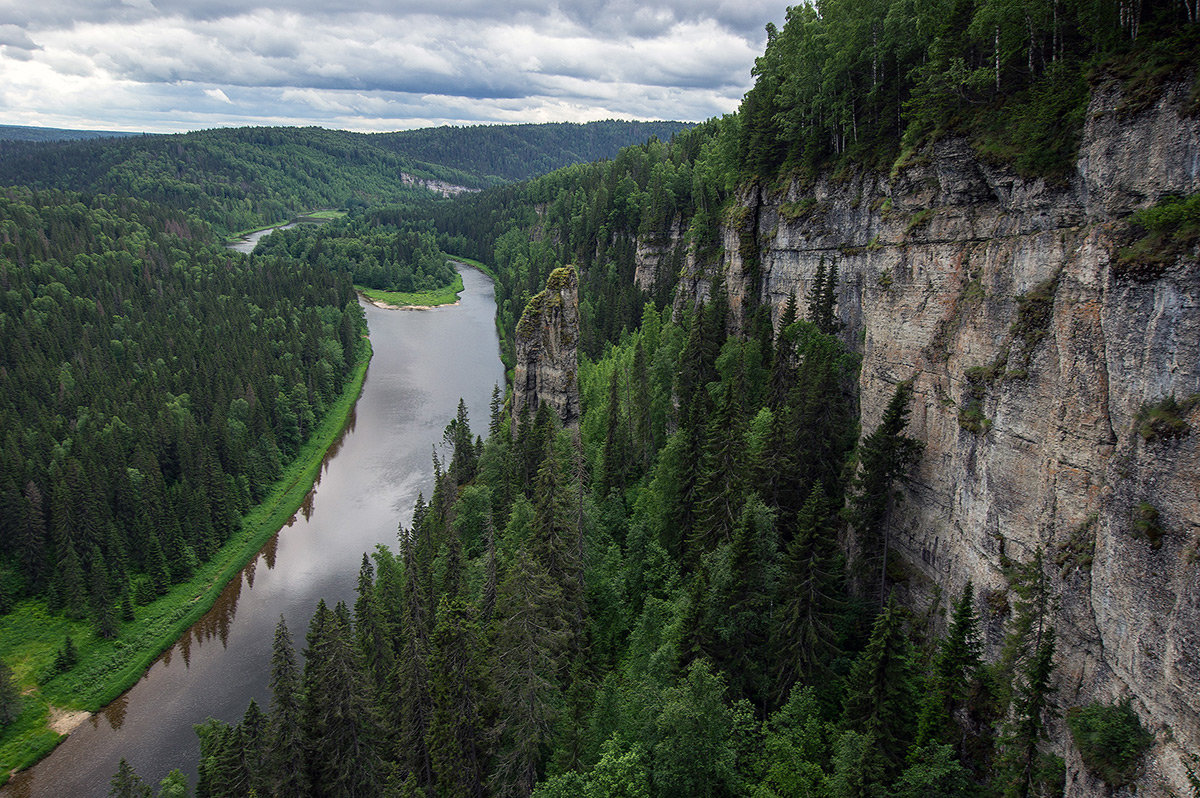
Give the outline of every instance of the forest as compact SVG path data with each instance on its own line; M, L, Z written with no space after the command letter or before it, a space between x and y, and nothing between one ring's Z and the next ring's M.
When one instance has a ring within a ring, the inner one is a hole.
M362 351L363 320L348 277L292 260L269 258L244 259L215 244L202 221L139 200L10 189L0 196L3 243L0 370L6 375L0 415L4 435L0 474L0 613L27 596L44 597L50 610L93 620L100 637L114 636L121 618L185 578L227 540L244 513L263 496L341 390Z
M890 557L884 515L923 445L905 432L912 386L900 382L877 427L862 429L855 389L859 359L837 320L835 267L823 271L809 296L793 297L776 323L753 305L736 330L718 279L705 303L673 301L684 257L715 265L737 191L832 171L893 169L943 134L965 135L981 156L1025 174L1061 181L1075 157L1089 87L1120 80L1133 107L1196 64L1198 10L1192 0L1062 0L1049 4L990 0L882 1L866 5L826 0L792 8L782 29L771 28L740 111L591 163L444 201L395 195L330 178L305 196L289 186L264 193L361 208L344 223L277 236L258 258L317 285L418 280L438 251L486 261L496 272L497 321L510 368L520 312L556 269L572 263L580 275L580 425L566 430L547 409L512 418L499 391L487 411L461 405L433 462L434 490L419 500L396 548L364 553L355 604L318 605L307 629L276 628L269 701L250 704L242 720L201 725L198 795L713 796L1061 796L1066 763L1046 745L1049 725L1065 713L1055 687L1055 639L1044 557L1002 563L1012 591L998 657L984 661L982 624L972 586L929 607L900 607L888 588L905 579L904 563ZM1063 717L1085 765L1114 789L1131 781L1150 739L1129 706L1090 704ZM282 209L194 181L204 221L224 230ZM127 192L118 169L102 178L65 144L57 166L17 160L34 183L69 178ZM10 435L3 491L36 521L25 485L32 456ZM275 387L298 419L318 399L295 354ZM40 390L61 400L90 372L45 355ZM88 434L115 411L98 409L79 425L56 415L45 422L66 463L74 450L61 437ZM231 426L240 411L171 383L169 423L183 393ZM9 566L7 583L67 605L50 569L44 584ZM125 764L111 782L113 795L148 795L151 789ZM637 250L649 245L665 251L667 267L638 280ZM77 495L67 487L37 491L49 519ZM74 555L81 568L118 559L98 543ZM163 494L189 474L173 442ZM173 208L166 177L149 192ZM498 159L457 165L491 175ZM71 549L44 520L54 552ZM11 189L22 202L36 208L45 197ZM742 256L753 264L756 242L742 236ZM48 303L29 292L27 315ZM292 337L286 322L259 326ZM116 200L56 194L78 203ZM46 286L49 302L73 296Z
M315 128L252 128L218 129L179 134L39 143L0 140L0 185L17 184L35 187L132 196L199 216L225 235L279 223L317 208L352 208L422 197L404 178L408 176L472 188L533 176L545 167L560 167L584 158L612 157L620 148L658 132L668 135L683 126L679 123L613 122L567 127L552 134L538 126L495 128L484 138L479 130L452 128L384 134L363 134Z
M386 207L356 214L348 220L317 226L303 225L277 232L262 240L256 248L256 255L280 257L300 261L321 271L347 273L355 285L384 291L407 292L428 291L446 286L453 281L455 273L446 256L438 247L436 233L429 224L417 226Z
M636 247L649 241L703 259L722 245L715 234L739 185L833 169L889 167L926 141L951 131L968 137L982 156L1055 180L1074 155L1089 81L1120 80L1135 97L1193 62L1196 10L1185 4L1058 3L1053 8L978 0L916 6L899 1L862 7L832 2L793 9L756 67L757 82L737 114L623 152L611 162L574 166L535 180L417 209L434 221L442 248L489 261L497 271L498 324L508 341L525 304L557 266L573 262L580 271L581 424L565 431L548 411L511 419L499 394L491 405L486 436L474 437L465 407L447 427L433 494L419 502L397 548L365 554L355 605L319 606L301 642L281 623L276 635L269 706L250 705L242 721L201 726L200 794L593 795L1049 796L1064 791L1065 763L1046 746L1048 725L1062 713L1054 669L1055 638L1043 557L1003 563L1013 592L999 657L984 662L981 623L971 586L931 607L901 608L888 587L906 576L882 536L888 503L922 447L905 433L910 386L901 382L877 428L860 429L855 391L858 358L838 329L835 268L820 274L811 296L793 298L776 327L752 311L743 330L731 330L719 281L711 300L694 308L672 303L675 269L635 285ZM1151 739L1127 705L1088 704L1064 718L1086 766L1114 787L1128 783Z

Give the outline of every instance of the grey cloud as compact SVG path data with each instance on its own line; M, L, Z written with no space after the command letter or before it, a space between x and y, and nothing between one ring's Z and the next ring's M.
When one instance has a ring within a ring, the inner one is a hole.
M27 51L41 49L29 36L27 32L19 26L10 24L0 25L0 45Z

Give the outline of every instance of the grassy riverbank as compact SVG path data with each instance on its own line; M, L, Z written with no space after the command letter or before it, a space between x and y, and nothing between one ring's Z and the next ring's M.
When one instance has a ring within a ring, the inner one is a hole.
M291 223L300 223L306 221L314 221L322 223L345 217L348 212L340 210L325 209L299 214L290 220L277 222L263 226L239 231L230 234L226 239L227 244L237 243L255 233L278 228Z
M296 512L319 474L326 452L340 436L360 394L371 355L370 342L365 342L364 351L342 395L329 409L321 423L265 499L242 518L242 527L214 557L198 568L195 577L146 606L137 608L135 620L123 623L117 639L98 639L89 620L74 621L49 613L44 600L26 601L0 619L0 656L9 664L24 692L22 714L0 734L0 786L7 782L13 770L28 767L51 751L64 738L51 728L53 708L95 712L130 688L162 652L171 645L211 607L229 581ZM54 675L55 655L69 634L78 648L78 662L69 672Z
M379 302L398 307L432 307L441 305L452 304L458 301L458 294L464 290L463 281L461 275L456 273L454 281L450 285L430 291L420 292L396 292L384 291L357 286L356 289L369 299L375 302Z

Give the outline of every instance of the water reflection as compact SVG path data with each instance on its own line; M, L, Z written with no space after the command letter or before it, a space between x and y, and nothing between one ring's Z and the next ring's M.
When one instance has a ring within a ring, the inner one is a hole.
M128 709L128 694L123 694L108 705L98 713L92 716L93 720L101 715L108 723L110 728L114 730L120 730L125 722Z
M397 523L407 523L418 492L430 493L430 452L463 397L479 431L484 427L492 385L503 380L489 282L475 271L462 274L467 288L461 306L420 313L400 313L365 307L375 353L366 386L346 429L321 466L319 495L308 495L286 530L268 539L258 554L266 568L253 561L227 585L211 609L153 664L143 679L104 714L105 722L84 723L43 763L16 776L0 793L5 798L104 797L121 757L127 759L147 782L156 783L174 766L190 771L198 761L198 742L191 727L211 716L230 722L240 719L250 698L267 707L270 651L275 624L284 615L294 638L301 637L317 600L352 602L362 554L381 543L394 546Z

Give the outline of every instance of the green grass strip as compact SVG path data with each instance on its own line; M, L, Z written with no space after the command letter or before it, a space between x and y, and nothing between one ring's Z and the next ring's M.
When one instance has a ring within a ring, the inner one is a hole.
M498 281L498 276L491 267L480 261L462 256L450 254L449 256L452 261L460 262L478 269L486 274L495 281Z
M332 404L316 430L262 502L243 517L242 526L212 559L200 566L193 578L146 606L137 608L135 620L123 624L116 640L97 638L90 620L74 621L50 613L43 600L25 601L0 618L0 656L10 665L19 684L26 690L22 714L0 734L0 785L5 784L12 770L29 766L50 752L62 739L49 728L49 706L96 712L135 684L162 652L174 644L214 603L225 587L298 510L317 478L328 450L340 436L360 395L372 352L369 341L364 338L362 354L342 395ZM68 633L78 647L78 665L65 674L53 675L54 656Z
M296 219L301 219L305 218L312 219L327 219L329 220L342 218L347 216L347 211L326 209L298 215Z
M392 292L356 286L356 289L369 299L399 307L410 307L415 306L430 307L456 303L459 295L464 289L463 281L461 275L456 273L454 281L450 285L430 291L420 292Z

